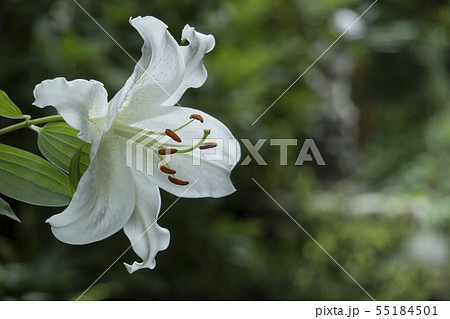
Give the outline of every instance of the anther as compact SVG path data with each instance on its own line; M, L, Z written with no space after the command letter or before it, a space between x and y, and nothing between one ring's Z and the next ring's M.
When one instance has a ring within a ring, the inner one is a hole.
M201 122L202 123L204 122L203 118L201 118L203 117L197 114L193 114L191 115L190 116L191 119L195 119Z
M173 177L172 176L168 176L168 179L174 184L184 186L189 184L189 182L188 181L184 181Z
M160 166L160 170L164 173L169 174L176 174L176 170L171 169L165 166Z
M179 151L178 150L178 149L171 148L168 148L164 149L159 149L158 152L160 155L168 155L173 154Z
M218 144L215 142L208 142L204 143L198 148L202 150L207 149L213 148L217 146Z
M203 130L204 134L209 135L211 133L211 129L205 129Z
M176 133L169 129L166 129L165 132L166 135L170 137L174 140L180 143L182 141L181 139Z

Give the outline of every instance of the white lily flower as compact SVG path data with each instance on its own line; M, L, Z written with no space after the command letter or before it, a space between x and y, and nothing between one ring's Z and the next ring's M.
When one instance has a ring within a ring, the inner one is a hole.
M71 202L63 212L48 219L53 233L60 241L71 244L87 244L107 238L123 228L133 245L133 249L144 261L126 265L130 273L142 268L155 268L155 255L168 247L170 238L169 231L156 224L160 208L159 187L177 196L196 198L201 197L222 197L236 191L229 176L240 157L240 146L226 126L212 116L194 109L174 106L188 88L198 88L206 81L207 73L203 63L203 56L215 47L214 36L201 34L187 24L182 32L182 40L189 40L189 46L179 46L167 29L164 23L153 17L138 17L130 20L131 25L138 31L144 40L142 56L125 85L109 103L102 82L82 80L67 81L64 77L44 81L34 89L35 105L39 107L54 106L69 125L80 131L79 138L91 144L91 164L81 179ZM144 130L147 139L146 148L153 152L155 166L151 176L126 165L126 140ZM207 149L218 145L213 141L219 141L223 153L222 160L207 161L203 155L198 158L200 165L193 165L193 153L214 151ZM166 138L161 146L155 143L154 135ZM166 154L176 153L170 156L170 166L166 158ZM202 139L196 145L195 139Z

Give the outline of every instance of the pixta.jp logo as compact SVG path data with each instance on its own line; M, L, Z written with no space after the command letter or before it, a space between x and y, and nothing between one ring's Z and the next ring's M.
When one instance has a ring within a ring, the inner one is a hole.
M157 168L161 166L170 167L170 163L173 157L180 154L165 151L161 152L163 150L167 150L167 145L173 139L169 136L154 134L147 130L143 130L126 141L126 165L147 174L153 175L155 167ZM233 139L233 143L220 139L216 139L206 142L201 139L192 139L190 147L190 164L194 166L201 165L202 160L212 162L216 161L222 164L227 163L232 166L236 163L236 159L229 155L240 153L230 148L239 148L237 141ZM289 150L298 152L294 165L302 165L306 162L312 162L318 165L326 165L320 152L313 139L307 139L302 142L299 149L300 142L295 139L270 139L269 146L279 148L280 155L278 164L283 166L288 165L288 156ZM254 144L248 139L240 139L241 143L245 148L247 154L239 165L247 166L254 160L257 165L265 166L268 165L265 159L260 153L261 148L265 145L268 139L259 139Z

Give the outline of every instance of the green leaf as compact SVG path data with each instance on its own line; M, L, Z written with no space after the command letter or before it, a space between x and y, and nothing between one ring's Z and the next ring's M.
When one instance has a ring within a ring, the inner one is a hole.
M38 147L43 156L66 172L69 172L71 160L77 151L83 146L83 151L80 160L80 170L82 175L86 171L90 161L89 153L90 151L90 144L84 142L77 137L78 131L64 122L53 122L46 125L39 131L38 140Z
M0 143L0 192L17 200L36 205L43 206L67 206L71 199L71 195L68 176L47 161L36 155L23 150L6 145Z
M69 183L70 189L73 195L76 191L77 187L82 175L81 170L81 156L83 152L84 143L82 145L74 155L71 160L69 170Z
M8 96L4 91L0 90L0 116L1 116L14 119L24 118L23 114L22 113L18 107L12 102Z
M20 220L14 213L7 202L0 198L0 215L3 215L8 217L16 221L21 222Z

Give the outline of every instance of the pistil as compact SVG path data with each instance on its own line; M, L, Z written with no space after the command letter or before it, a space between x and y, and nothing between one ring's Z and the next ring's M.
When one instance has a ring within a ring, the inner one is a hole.
M206 129L205 128L204 133L201 139L198 143L191 147L186 149L180 150L177 152L182 153L187 153L192 151L200 147L205 141L208 136L211 132L211 130L210 129Z

